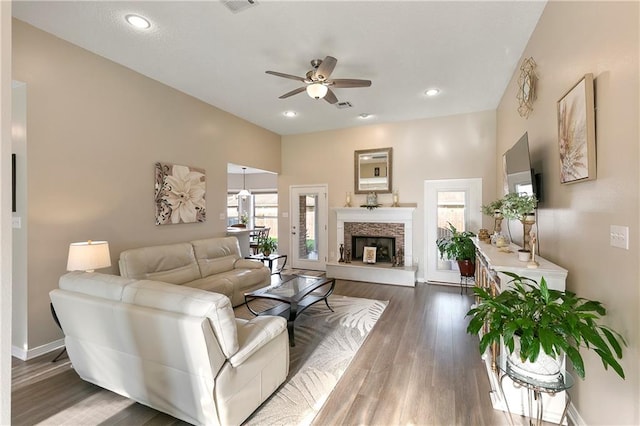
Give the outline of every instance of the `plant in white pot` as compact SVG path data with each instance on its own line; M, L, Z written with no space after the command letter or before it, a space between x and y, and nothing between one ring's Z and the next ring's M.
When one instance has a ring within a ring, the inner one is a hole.
M489 327L480 340L480 350L482 354L493 344L500 344L501 339L511 355L508 360L514 364L519 360L535 363L542 354L546 354L558 360L564 352L572 364L577 375L584 379L585 375L583 359L579 352L581 348L592 349L601 359L606 370L610 365L620 377L625 378L624 371L618 360L622 358L622 346L627 344L620 334L599 321L606 315L606 310L600 302L581 298L570 292L549 289L543 276L538 286L535 280L505 272L512 280L510 286L495 296L491 295L485 288L473 287L479 303L466 314L471 318L467 329L467 333L478 334L485 324ZM519 353L514 354L516 347L516 339L520 342Z

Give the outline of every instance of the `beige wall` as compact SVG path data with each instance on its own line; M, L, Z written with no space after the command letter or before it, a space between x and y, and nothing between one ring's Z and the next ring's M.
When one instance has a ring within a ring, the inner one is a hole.
M279 199L281 211L289 211L289 185L295 185L327 183L329 190L329 208L344 206L346 191L352 191L352 205L365 204L366 194L354 194L354 150L388 147L393 147L393 187L399 191L400 203L418 204L414 216L413 253L415 261L419 262L419 279L424 277L423 263L424 251L424 212L423 199L424 180L483 177L483 192L486 199L495 197L496 175L495 134L496 119L494 110L476 113L388 124L372 125L332 131L282 137L282 173L279 180ZM335 213L329 212L329 258L335 258L337 250ZM280 247L289 247L289 242L282 232L291 228L288 219L280 217L279 226L281 236ZM379 194L378 202L389 205L392 201L392 194Z
M11 244L10 182L11 130L11 7L10 1L1 1L0 6L0 183L1 189L0 214L0 424L10 424L11 418L11 332L12 312L11 265L12 261Z
M57 286L57 280L65 271L69 242L104 239L109 241L113 266L105 272L117 272L117 258L123 249L147 245L167 243L223 234L226 221L219 216L226 213L227 163L231 162L276 172L280 172L280 136L265 130L105 59L34 28L20 21L13 20L13 78L27 84L28 174L27 205L22 220L28 222L28 288L18 290L28 292L28 347L32 349L61 337L49 313L49 291ZM154 165L158 161L187 165L205 169L207 177L207 219L206 223L155 226L153 197Z
M537 172L542 172L544 202L540 206L538 219L541 255L568 269L568 289L581 296L602 301L608 309L607 323L622 333L629 343L629 348L625 350L623 362L627 377L625 382L613 372L604 370L599 359L585 351L586 379L578 382L571 392L574 404L586 424L640 424L639 333L640 292L638 263L639 183L639 35L639 2L552 2L548 4L525 50L523 58L532 56L537 63L538 95L533 111L528 120L518 116L516 97L518 70L514 75L504 95L497 112L498 157L511 146L524 131L528 131L533 163ZM585 73L593 73L595 78L597 159L597 180L564 186L559 185L559 167L557 137L556 103ZM623 250L609 246L609 228L612 224L630 226L630 251Z

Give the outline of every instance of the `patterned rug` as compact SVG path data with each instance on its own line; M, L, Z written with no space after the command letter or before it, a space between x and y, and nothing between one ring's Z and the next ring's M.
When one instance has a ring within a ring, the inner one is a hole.
M331 312L324 303L320 302L310 307L296 320L294 333L296 346L290 348L290 372L287 380L245 423L245 425L307 425L311 423L386 307L389 302L336 295L331 295L328 302L335 312ZM236 316L246 318L253 316L242 306L236 309Z

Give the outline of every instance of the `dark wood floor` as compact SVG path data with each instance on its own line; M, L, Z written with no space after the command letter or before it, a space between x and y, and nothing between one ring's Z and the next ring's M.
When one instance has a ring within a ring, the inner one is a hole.
M366 425L505 425L509 423L504 413L491 409L488 380L479 357L477 337L466 334L465 314L472 301L471 295L459 295L459 288L422 284L410 288L343 281L337 281L336 294L390 301L387 308L314 421L315 425L353 424ZM97 407L104 407L105 415L99 423L107 425L160 425L185 424L173 418L82 381L71 368L66 357L54 364L50 362L56 354L52 353L27 362L13 359L12 425L31 425L41 422L50 424L59 423L60 419L52 416L68 408L95 412Z

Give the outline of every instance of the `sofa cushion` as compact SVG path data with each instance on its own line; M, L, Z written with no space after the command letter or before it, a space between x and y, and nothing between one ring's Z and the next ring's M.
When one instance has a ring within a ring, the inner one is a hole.
M236 237L226 237L222 238L211 238L191 241L200 271L202 278L223 272L232 270L236 261L241 258L240 252L239 243Z
M230 298L233 296L234 288L234 283L230 280L222 276L216 275L210 275L210 276L189 282L184 284L186 286L203 290L219 293L224 295Z
M59 281L59 288L65 290L72 291L111 300L120 301L125 287L136 281L135 279L111 275L96 273L90 273L77 271L75 272L70 272L62 276Z
M122 302L194 316L208 318L224 354L228 358L237 352L239 347L235 315L228 297L220 294L183 286L178 286L161 282L144 280L132 283L123 290Z
M200 273L193 250L193 246L189 243L178 243L167 245L155 246L132 249L127 250L121 253L119 263L121 275L125 277L156 280L176 284L183 284L194 280L200 278Z

